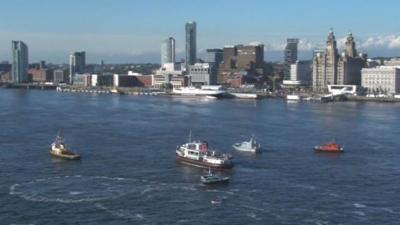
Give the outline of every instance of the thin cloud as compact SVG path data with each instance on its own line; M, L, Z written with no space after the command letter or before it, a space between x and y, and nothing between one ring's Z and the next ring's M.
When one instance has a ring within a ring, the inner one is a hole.
M368 38L360 44L361 47L367 49L372 49L370 48L377 49L389 49L391 50L396 49L400 49L400 36L396 35L390 35L386 36L382 36L370 37Z
M386 36L375 36L364 38L356 39L356 47L359 49L363 49L367 51L370 49L392 50L400 49L400 35L388 35ZM325 48L326 45L325 40L321 41L313 41L306 39L299 39L298 50L301 51L311 51L317 48ZM266 50L275 51L283 51L286 45L286 43L282 41L271 41L265 44ZM336 38L338 49L344 49L347 38L346 36L342 37Z

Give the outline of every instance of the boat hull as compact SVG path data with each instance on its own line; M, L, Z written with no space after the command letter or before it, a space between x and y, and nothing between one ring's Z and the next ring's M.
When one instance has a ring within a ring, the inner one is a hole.
M215 164L204 162L203 162L196 160L189 159L176 154L176 160L184 164L197 167L203 168L207 168L224 169L230 169L233 167L233 163L227 164Z
M225 184L229 182L230 178L226 177L225 177L220 180L210 181L202 180L202 183L206 185L219 184Z
M74 160L78 160L80 159L80 155L75 153L64 154L55 152L51 150L48 152L53 156L65 159Z
M235 149L235 150L243 152L256 153L261 153L261 148L250 149L248 148L244 148L234 145L231 146Z
M319 147L314 147L314 151L318 152L333 153L340 153L344 152L342 148L340 149L326 149Z

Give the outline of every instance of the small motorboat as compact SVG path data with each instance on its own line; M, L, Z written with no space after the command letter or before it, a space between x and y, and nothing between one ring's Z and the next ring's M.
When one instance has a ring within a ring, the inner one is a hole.
M301 97L299 95L293 94L288 95L286 97L287 101L301 101Z
M314 146L314 150L320 152L335 152L333 153L339 152L343 152L344 150L343 146L333 141L321 146Z
M202 183L207 185L212 184L223 183L227 183L230 179L230 177L226 177L220 176L211 172L211 170L210 168L208 174L201 176L201 181Z
M208 99L212 100L219 99L217 97L210 95L206 95L205 98Z
M116 88L112 88L114 89L110 89L109 92L109 93L114 94L118 94L122 95L125 93L121 91Z
M64 139L61 131L59 131L57 136L54 142L52 143L49 151L51 155L58 157L67 159L76 160L80 159L80 155L76 153L71 152L68 148L64 141Z
M261 145L255 140L254 136L252 137L251 137L249 141L245 141L240 143L236 143L232 145L233 148L239 151L249 152L256 153L260 153L261 151Z
M216 205L218 205L222 203L222 201L217 199L215 200L211 200L211 204Z

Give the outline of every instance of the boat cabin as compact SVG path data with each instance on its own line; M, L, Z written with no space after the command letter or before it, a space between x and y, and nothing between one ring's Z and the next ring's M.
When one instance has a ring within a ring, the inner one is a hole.
M184 151L185 157L192 159L199 160L200 158L201 157L207 153L208 149L208 143L206 142L195 141L195 142L188 143L183 146L184 147Z

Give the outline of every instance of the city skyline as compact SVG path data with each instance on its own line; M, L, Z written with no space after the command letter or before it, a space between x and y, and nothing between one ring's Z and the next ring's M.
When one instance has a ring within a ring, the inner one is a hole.
M68 55L76 51L86 51L88 63L99 63L102 58L107 62L160 62L160 43L170 36L176 38L176 60L180 61L185 55L185 23L192 20L197 22L197 45L199 57L204 58L206 49L211 48L221 48L226 45L260 42L265 45L267 62L282 60L286 38L299 38L299 59L311 59L312 49L324 46L326 36L330 28L334 29L339 47L342 51L347 33L351 31L354 35L359 51L367 53L371 56L400 56L400 34L393 21L397 21L395 9L400 3L387 0L378 5L362 1L336 1L328 7L321 1L291 2L251 1L245 4L231 4L224 0L214 2L206 1L200 5L193 5L184 1L137 1L133 2L121 0L116 4L110 1L56 1L42 0L38 2L17 1L3 2L4 7L8 9L0 15L0 21L7 21L0 24L0 61L5 60L11 61L10 44L11 40L22 40L30 47L30 62L44 60L56 63L68 63ZM378 18L370 15L382 10L386 12ZM32 12L47 12L38 16ZM19 9L18 17L14 12ZM387 7L388 4L394 7Z

